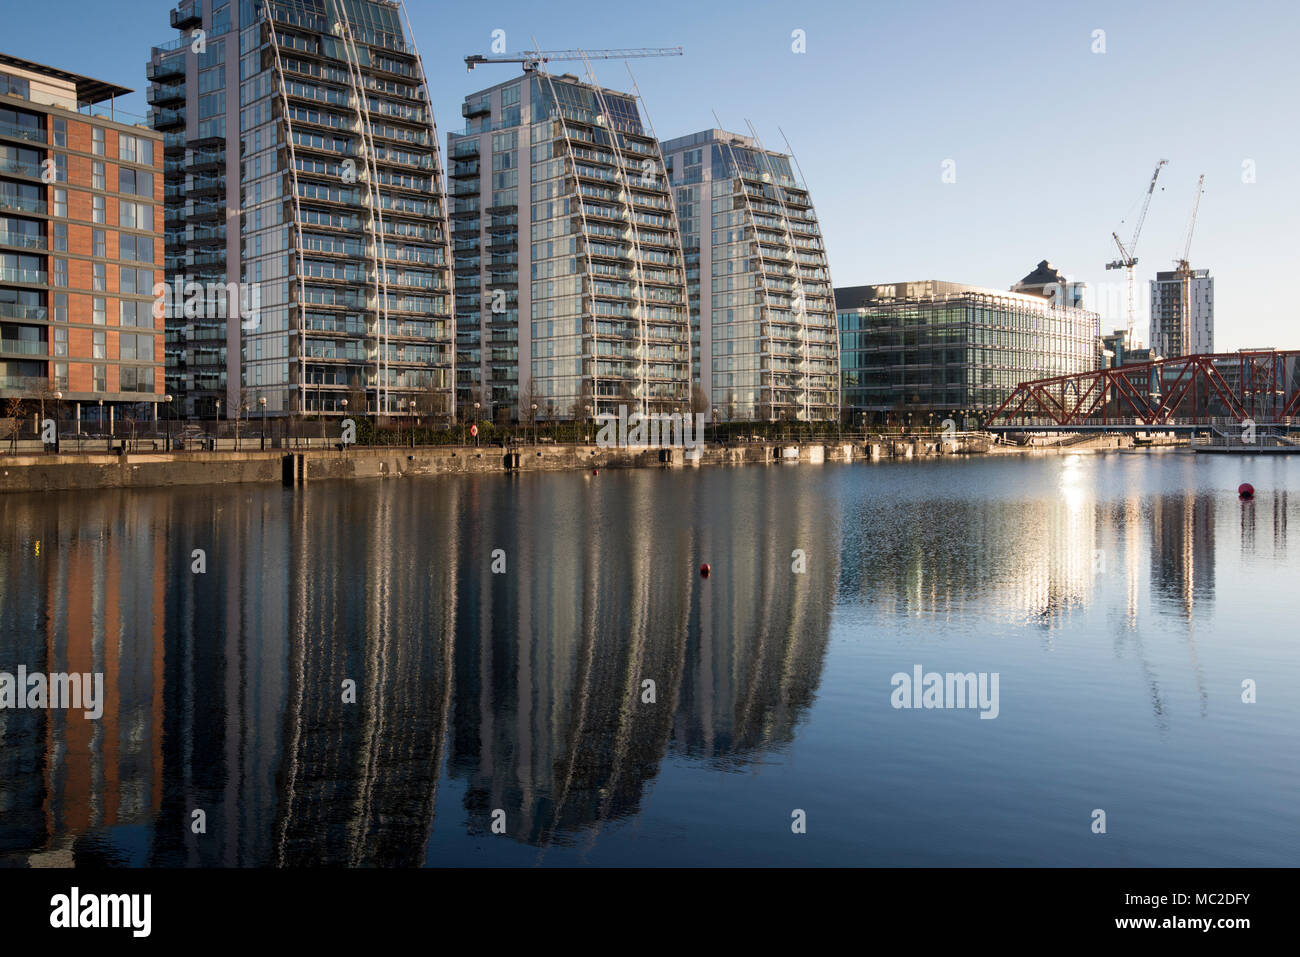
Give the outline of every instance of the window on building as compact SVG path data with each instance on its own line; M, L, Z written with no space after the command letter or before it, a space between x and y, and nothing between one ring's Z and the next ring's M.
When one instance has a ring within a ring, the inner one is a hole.
M68 214L67 197L67 189L57 189L53 190L54 200L53 216L58 217L67 218Z
M106 224L106 197L99 195L94 195L92 198L92 221L97 224Z
M122 166L119 170L119 192L147 196L151 196L153 191L153 174L145 171L140 171Z
M52 284L58 287L68 287L68 261L64 259L55 259L52 264L54 265Z
M153 226L153 207L149 204L134 203L121 201L119 205L119 225L124 228L129 228L145 230L151 230Z
M107 255L106 250L106 231L97 229L92 231L92 255L96 257L104 257Z
M67 183L67 154L55 153L53 157L54 163L54 181L60 183Z
M106 359L106 332L102 331L96 331L92 333L92 358L101 359Z
M55 385L57 389L64 391L69 390L68 381L68 364L65 362L57 362L53 364Z
M54 320L57 322L68 322L68 296L65 292L54 295Z
M99 190L106 190L105 163L102 161L92 161L92 188Z
M52 123L53 146L67 148L67 124L65 119L57 118L53 118Z
M92 151L94 155L104 156L106 152L105 145L105 130L95 126L92 130Z
M30 88L29 81L24 78L10 76L0 72L0 95L11 94L26 99L30 99Z
M92 299L92 323L98 325L106 325L106 299L98 296Z
M68 252L68 228L66 223L54 223L52 226L53 238L52 242L54 251L64 252Z
M92 263L92 287L94 291L102 292L106 291L106 267L104 263Z
M104 365L92 365L93 391L102 392L107 392L107 367Z
M66 327L54 327L54 356L68 356L68 331Z
M121 300L120 307L119 325L126 327L153 328L154 324L153 317L153 302Z

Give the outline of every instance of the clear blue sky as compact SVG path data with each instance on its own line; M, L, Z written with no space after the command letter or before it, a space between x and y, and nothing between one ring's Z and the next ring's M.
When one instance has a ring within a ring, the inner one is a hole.
M492 30L505 29L509 48L588 48L683 45L685 57L631 62L655 127L664 139L712 126L715 108L726 127L743 132L751 119L769 147L780 146L780 126L794 145L821 219L836 285L934 278L1005 288L1046 257L1074 278L1088 280L1109 324L1123 324L1122 272L1102 269L1115 255L1111 231L1128 240L1139 201L1158 158L1168 158L1138 249L1138 314L1146 316L1146 281L1182 253L1197 175L1208 176L1190 259L1216 278L1216 345L1221 351L1257 345L1300 348L1299 296L1291 288L1300 249L1300 133L1295 102L1300 86L1300 5L1290 2L936 2L704 2L696 0L459 3L407 0L430 76L441 131L459 128L462 96L517 73L514 66L485 67L466 75L463 56L489 52ZM0 0L0 50L142 89L149 45L171 38L168 0ZM594 64L598 81L626 88L627 68L612 61ZM792 53L791 32L805 30L807 53ZM955 160L956 183L941 182L942 163ZM1242 162L1254 160L1257 182L1242 183ZM1092 53L1096 29L1105 30L1106 53ZM142 94L123 105L143 114Z

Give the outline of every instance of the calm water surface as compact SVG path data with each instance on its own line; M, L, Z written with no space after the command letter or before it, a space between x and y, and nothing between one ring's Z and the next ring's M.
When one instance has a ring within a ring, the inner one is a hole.
M100 721L61 711L0 710L0 863L156 866L542 864L1235 865L1300 863L1300 652L1300 459L1121 453L920 463L451 477L277 487L228 487L0 496L0 670L104 672L108 699ZM893 708L891 676L924 670L999 674L999 713ZM1093 809L1106 811L1106 834L1091 833ZM1259 490L1250 504L1234 494L1243 479ZM792 833L794 810L806 813L807 833ZM1243 681L1256 682L1257 702L1242 702ZM192 833L193 811L206 815L206 833Z

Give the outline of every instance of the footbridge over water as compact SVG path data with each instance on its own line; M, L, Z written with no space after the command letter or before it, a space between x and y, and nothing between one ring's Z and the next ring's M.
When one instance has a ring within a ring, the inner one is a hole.
M1112 368L1021 383L985 424L988 431L1143 432L1204 433L1215 430L1226 433L1252 427L1284 434L1300 426L1300 351L1255 350L1232 353L1200 354L1125 365Z

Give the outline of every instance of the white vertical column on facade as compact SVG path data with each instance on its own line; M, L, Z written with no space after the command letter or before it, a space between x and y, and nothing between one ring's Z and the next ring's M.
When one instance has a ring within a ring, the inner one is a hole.
M774 373L770 360L772 357L770 349L771 338L770 329L772 308L767 281L767 268L758 231L758 226L747 188L730 139L726 139L725 143L731 158L733 178L739 188L744 199L746 213L760 264L760 280L763 298L760 326L762 346L768 347L769 368L767 369L768 389L771 400L769 404L769 419L774 417L775 394ZM716 112L714 112L719 131L725 136L727 135ZM710 196L710 217L713 200ZM760 348L760 363L763 351Z
M694 380L691 353L690 308L685 259L673 187L669 179L660 141L655 130L652 120L629 64L625 62L633 87L633 91L640 105L651 135L668 199L668 206L678 259L674 271L679 277L685 313L685 335L687 374L687 391L685 412L691 412L691 388ZM705 360L702 352L701 363Z
M275 60L275 73L277 78L282 102L291 177L297 248L298 314L299 412L305 411L306 382L305 325L305 280L304 247L297 163L291 117L278 38L269 0L263 0L263 7Z
M550 90L554 116L554 121L558 123L564 138L570 171L573 178L573 193L582 226L582 239L586 271L586 283L588 291L589 312L592 326L592 398L593 410L598 411L598 398L595 390L599 358L598 349L594 285L592 281L593 273L589 245L589 235L581 189L578 183L576 159L568 129L568 121L564 115L550 74L539 68L536 72L537 76L546 78Z
M375 385L376 417L382 409L382 354L384 350L382 322L385 295L381 291L381 270L378 255L379 247L383 240L378 230L378 223L375 211L377 207L377 185L371 172L368 157L369 149L365 132L365 123L361 108L364 97L355 75L352 60L352 55L345 40L344 51L349 83L353 94L353 104L357 125L356 132L360 142L358 157L365 165L365 176L367 187L367 223L371 236L372 244L370 255L374 278L374 292L376 297L375 316L376 329L375 334L376 353L375 360L376 381ZM344 37L351 31L346 27L346 13L340 5L339 10L345 20L340 26Z
M638 302L639 360L639 410L643 416L648 410L648 305L645 299L643 277L644 264L639 241L639 233L630 185L625 174L622 148L603 91L597 84L589 60L583 55L587 76L596 101L599 105L609 141L613 162L623 197L623 205L632 237L635 256L632 268L633 281Z
M376 368L377 372L376 396L377 402L376 414L389 412L388 376L389 328L388 297L387 238L383 215L379 176L367 95L365 91L360 59L344 5L339 4L337 8L342 16L343 42L350 80L356 99L356 106L370 186L367 192L372 198L372 236L376 238L372 258L376 271L378 304L376 314L378 324Z
M832 387L831 391L832 411L836 421L840 419L842 406L841 341L838 325L838 316L835 308L834 295L834 287L825 250L824 238L820 245L821 260L826 274L826 284L829 291L830 328L833 347ZM778 127L787 148L787 153L794 163L799 179L804 185L804 191L807 195L809 208L815 210L807 180L789 141L783 130ZM820 224L818 224L818 236L821 237Z
M773 168L770 155L763 145L752 123L746 120L758 152L767 168L767 175L773 187L781 213L782 224L790 260L793 300L796 306L800 332L800 377L802 400L802 413L805 420L810 419L808 396L809 391L807 365L808 361L807 312L797 250L789 223L788 211L784 199L783 189Z
M782 223L790 258L793 299L796 305L800 332L800 375L803 419L811 419L809 406L808 345L808 318L798 258L798 252L790 226L787 208L784 199L784 188L779 182L771 161L771 157L763 145L753 124L746 120L758 152L767 168L767 174L772 184L781 212Z
M438 227L442 233L444 252L444 270L451 339L450 345L449 400L450 416L455 416L456 364L456 330L454 276L450 231L450 210L442 161L440 140L432 104L432 93L415 38L415 34L404 2L399 2L400 7L415 58L425 96L425 104L432 142L432 184L441 214L438 219Z

